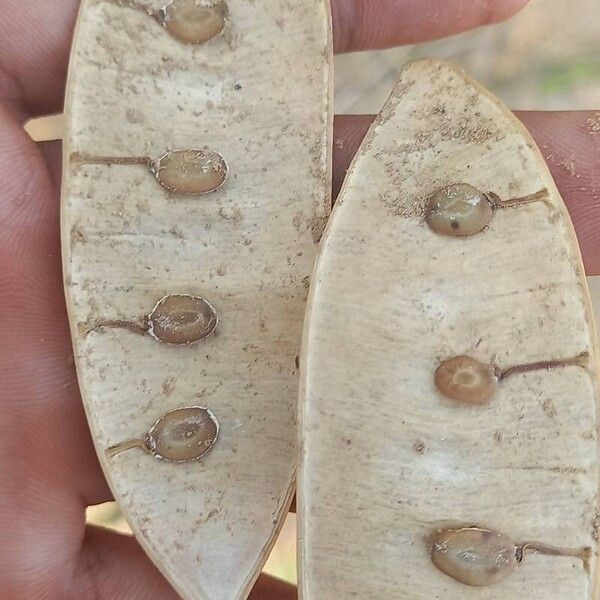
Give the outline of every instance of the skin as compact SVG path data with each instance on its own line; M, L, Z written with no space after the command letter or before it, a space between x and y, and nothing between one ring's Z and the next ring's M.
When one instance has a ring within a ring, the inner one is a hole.
M134 539L85 524L84 507L112 500L95 455L77 387L64 302L60 258L59 206L60 148L58 144L35 145L21 129L26 118L61 111L69 47L77 9L76 0L2 0L4 19L0 20L0 294L3 300L0 304L0 462L3 471L0 480L0 596L6 600L33 598L42 600L95 599L101 600L174 599L178 597L144 554ZM519 0L333 0L333 14L336 52L387 47L440 37L508 18L528 2ZM594 113L519 113L542 148L573 217L581 243L588 275L600 274L600 242L594 241L600 228L600 171L600 135L592 136L585 123ZM348 165L373 117L369 116L346 116L336 119L334 193L338 191ZM294 588L263 576L252 593L253 600L290 600L297 597Z

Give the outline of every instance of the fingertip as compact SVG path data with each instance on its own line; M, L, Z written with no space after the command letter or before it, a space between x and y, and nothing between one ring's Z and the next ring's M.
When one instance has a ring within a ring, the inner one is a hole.
M297 588L281 580L262 574L249 596L249 600L297 600Z
M88 526L79 557L79 561L72 580L70 591L74 597L83 598L91 597L100 598L156 598L176 600L179 596L155 566L145 554L138 542L131 536L120 534L100 527Z
M419 43L463 32L473 28L500 22L512 16L528 4L530 0L379 0L375 2L368 0L332 0L332 13L335 52L344 52L382 48Z
M547 163L569 211L576 232L583 256L587 276L600 275L600 177L597 166L600 162L600 114L588 111L564 111L562 112L521 112L517 114L535 139Z
M488 25L498 23L514 16L529 4L531 0L483 0L484 16L482 24L486 24Z
M337 115L335 119L333 154L333 196L334 202L337 197L344 181L347 171L369 128L374 119L372 115Z

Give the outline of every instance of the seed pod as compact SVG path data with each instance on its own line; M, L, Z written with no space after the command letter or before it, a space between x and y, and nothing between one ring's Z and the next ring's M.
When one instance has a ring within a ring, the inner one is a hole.
M459 237L473 235L480 232L487 227L493 216L493 208L487 196L469 184L454 184L438 190L431 196L426 213L426 222L433 231L443 235Z
M228 169L223 157L217 152L205 150L181 150L169 152L156 162L151 168L159 183L165 188L174 193L189 195L201 195L215 191L222 186L227 177Z
M167 413L159 419L146 435L139 439L129 440L107 449L108 456L114 456L132 448L137 447L157 458L172 462L188 462L198 460L204 456L214 445L218 437L219 427L218 422L210 410L204 407L187 407L174 410Z
M225 27L228 12L226 2L219 0L213 2L204 0L174 0L159 11L157 18L159 22L173 37L186 44L199 44L204 43L221 34Z
M298 516L301 596L307 600L359 598L383 600L409 599L518 598L532 595L543 600L590 599L599 577L596 561L573 566L569 561L540 558L493 588L469 588L438 571L423 539L417 539L424 522L439 524L431 529L472 526L499 507L507 532L547 531L549 540L590 540L600 472L589 462L598 452L598 387L595 375L597 347L583 269L567 213L540 152L514 115L455 67L429 59L405 67L395 91L356 154L323 240L309 299L301 361L301 448L298 471ZM449 183L472 182L488 196L494 214L488 230L468 238L439 235L426 224L423 197ZM512 542L500 547L500 573L485 572L479 582L487 584L514 566ZM442 360L460 357L458 374L440 368L440 386L459 400L445 400L434 384L434 372ZM488 190L551 190L522 199L495 199ZM435 560L459 578L464 555L442 558L437 550ZM402 540L389 552L381 552L382 525L387 539ZM463 354L469 354L483 362L464 373ZM496 405L476 404L487 400L496 385ZM519 546L526 552L540 552L541 544ZM431 362L440 349L452 349L437 362ZM337 433L351 429L345 444ZM459 523L468 509L471 522ZM525 201L539 201L539 205L523 207ZM422 444L429 451L416 459ZM481 523L493 530L500 523Z
M445 396L453 400L470 404L485 404L490 400L496 390L497 382L497 377L493 368L488 364L482 363L468 356L463 355L455 357L445 361L435 370L435 384L438 390Z
M123 415L147 415L148 395L162 389L166 400L185 399L164 406L134 433L139 437L167 410L187 403L229 408L232 435L219 435L218 456L207 455L211 468L175 468L142 454L139 448L104 463L116 497L146 551L181 597L203 599L247 598L252 589L288 511L297 457L297 372L293 363L301 348L300 326L306 310L305 278L312 270L318 250L314 234L331 212L331 163L333 107L330 101L332 45L328 0L259 1L249 0L83 0L76 30L64 118L72 135L66 136L62 221L66 292L82 394L93 432L101 436L105 450L105 432L123 432ZM172 339L159 314L150 314L162 295L180 293L201 295L215 307L226 331L190 346L169 346L168 342L194 342L195 336ZM187 160L173 151L221 152L200 171L201 185L197 180L198 155ZM282 109L282 97L300 109L301 119ZM86 235L86 244L70 239L73 229ZM226 161L231 171L214 194L182 196L217 189L227 174ZM177 389L171 392L170 377L177 376ZM97 51L105 39L110 51ZM290 127L290 120L303 122L301 127ZM200 19L189 13L198 7Z
M168 344L179 345L193 344L206 338L214 332L218 324L218 318L215 310L205 299L189 295L169 295L160 300L147 318L147 332L156 339Z
M488 586L500 582L513 572L518 563L516 546L505 536L495 531L473 527L439 531L432 536L431 557L433 563L439 570L456 580L468 586Z

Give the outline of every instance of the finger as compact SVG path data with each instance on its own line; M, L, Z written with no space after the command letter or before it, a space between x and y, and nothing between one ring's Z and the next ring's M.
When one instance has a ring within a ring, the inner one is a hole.
M62 107L69 52L79 2L75 0L4 0L3 14L9 17L0 20L0 57L10 57L10 61L0 59L0 97L30 116L59 112ZM388 47L442 37L482 25L493 23L509 17L525 5L529 0L377 0L332 0L332 11L335 48L337 52Z
M530 0L336 0L332 0L332 12L334 35L334 45L336 52L344 52L368 49L384 48L406 44L413 44L454 34L479 26L495 23L511 16L526 5Z
M516 114L529 129L542 150L559 189L567 205L577 233L583 256L587 275L600 275L600 168L600 113L578 111L574 112L524 112ZM364 115L360 116L341 116L336 118L334 144L334 198L338 194L347 170L374 117Z
M528 128L539 145L568 208L577 233L583 255L587 276L600 275L600 112L572 111L570 112L519 112L518 116Z
M148 598L160 598L160 600L179 599L179 596L145 554L141 547L133 537L119 534L102 528L88 527L82 547L77 568L73 577L69 596L77 598L97 598L101 600L142 600ZM261 576L250 596L250 600L295 600L297 597L295 588L270 576Z
M270 576L265 575L261 575L258 581L249 597L249 600L297 600L297 590L294 586Z
M57 190L56 197L60 195L62 172L62 145L61 141L53 141L40 143L39 142L38 146L41 153L55 188Z
M2 414L0 425L0 459L3 465L3 475L0 479L0 495L6 495L4 488L12 480L36 483L38 492L46 487L50 491L58 481L90 504L103 500L109 495L93 449L78 390L64 300L60 256L59 202L58 193L38 148L0 105L0 180L2 187L0 206L0 291L3 301L0 305L1 332L0 337L0 407ZM11 495L15 511L20 511L19 500Z
M0 21L0 100L18 107L26 114L32 115L44 114L61 111L69 53L74 25L79 4L77 0L3 0L2 9L3 17Z
M79 598L96 598L100 600L141 600L147 598L159 598L163 600L177 600L179 596L145 554L135 538L97 527L88 526L85 535L76 569L72 580L70 597Z
M340 115L335 117L334 128L333 161L333 198L336 199L338 195L346 175L347 171L367 132L375 117L372 115Z

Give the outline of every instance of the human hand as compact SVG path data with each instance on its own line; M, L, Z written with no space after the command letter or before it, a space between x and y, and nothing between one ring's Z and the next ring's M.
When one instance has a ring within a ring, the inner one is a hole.
M60 149L58 144L35 145L21 129L25 119L61 110L69 48L78 4L75 0L4 0L0 36L0 263L1 318L3 335L0 344L0 465L0 526L4 534L0 551L0 595L7 600L90 598L113 600L149 597L165 599L178 597L133 538L85 525L85 507L112 499L94 452L77 387L61 275L59 216ZM332 3L336 51L385 47L439 37L505 18L526 4L524 0L336 0ZM600 242L593 239L600 226L597 164L600 158L600 135L590 135L587 123L590 113L527 113L520 115L542 147L576 224L589 274L600 274ZM372 117L339 117L335 134L335 185L337 189ZM297 595L292 587L266 577L260 579L251 597L261 600L290 600Z

